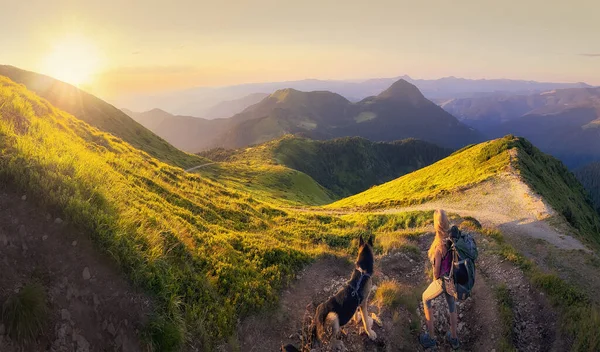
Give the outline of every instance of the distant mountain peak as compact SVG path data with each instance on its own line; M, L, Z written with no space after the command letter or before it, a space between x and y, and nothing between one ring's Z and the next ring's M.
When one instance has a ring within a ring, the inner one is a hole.
M348 103L348 100L339 94L328 91L309 91L311 92L302 91L291 88L286 88L284 89L280 89L271 94L269 97L270 98L278 103L295 104L302 104L310 102L312 104L343 104Z
M390 100L406 102L410 102L414 104L418 103L426 99L417 87L404 79L400 79L392 84L390 87L377 96L377 99L382 100Z
M159 108L154 108L150 110L145 113L152 113L156 114L158 113L163 114L167 114L172 115L166 111Z
M279 101L283 101L290 98L290 97L302 95L306 94L306 92L304 92L291 88L283 88L285 89L280 89L271 94L270 97L277 99Z

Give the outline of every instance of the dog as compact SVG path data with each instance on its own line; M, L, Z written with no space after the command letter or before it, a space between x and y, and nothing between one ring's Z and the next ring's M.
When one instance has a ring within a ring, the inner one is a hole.
M373 244L373 239L371 236L366 243L360 236L358 255L351 278L341 290L335 295L319 305L316 310L311 329L311 335L320 342L322 342L329 327L332 327L332 348L345 350L345 347L340 339L340 327L344 326L353 318L357 325L362 320L366 332L371 340L375 340L378 337L372 328L373 322L372 318L368 316L368 300L372 285L372 279L374 263Z

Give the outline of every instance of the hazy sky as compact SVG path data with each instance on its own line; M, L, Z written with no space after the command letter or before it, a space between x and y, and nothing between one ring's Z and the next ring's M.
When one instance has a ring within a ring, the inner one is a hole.
M83 80L86 87L106 97L126 93L170 90L189 87L311 78L334 79L389 77L407 74L415 78L435 78L452 75L469 78L510 78L568 82L579 81L600 85L600 0L545 1L532 0L356 1L335 1L313 0L291 1L258 0L250 1L170 1L0 0L0 62L52 75L75 75L73 80Z

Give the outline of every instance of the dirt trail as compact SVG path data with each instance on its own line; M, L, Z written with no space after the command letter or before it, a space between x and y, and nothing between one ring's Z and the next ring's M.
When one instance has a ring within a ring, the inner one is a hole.
M0 274L0 303L29 283L36 282L44 287L49 308L49 315L41 337L25 346L20 346L0 333L0 352L22 351L142 351L139 333L147 319L151 303L147 297L132 288L109 259L99 254L89 238L62 220L47 213L35 206L23 195L0 189Z
M185 172L191 172L204 167L212 165L217 164L217 162L212 162L208 163L196 166L185 170Z
M489 249L492 244L477 234L477 239L480 243L480 256L477 267L478 274L472 298L458 303L459 321L459 335L463 351L487 351L500 350L503 343L507 342L520 351L558 351L568 349L557 337L556 315L540 293L533 289L521 271L499 257ZM433 236L430 232L420 236L415 244L420 250L419 254L408 252L397 252L377 258L374 279L374 287L368 312L375 313L382 321L382 325L374 328L378 336L376 341L371 341L362 330L362 326L350 322L344 329L343 341L348 351L423 351L416 338L425 328L420 295L429 282L427 275L429 265L426 253ZM346 260L329 258L318 261L299 274L296 281L283 293L279 307L273 311L245 319L240 325L238 331L238 346L241 351L277 351L281 346L289 343L300 347L302 332L302 323L307 324L307 317L311 319L316 305L328 298L344 285L353 268ZM383 306L373 300L377 288L382 282L391 280L399 284L404 294L418 307L416 312L410 312L404 302L397 309ZM513 339L504 338L496 293L497 286L505 284L514 303ZM452 351L443 338L449 327L446 303L442 296L433 302L436 331L440 351ZM315 351L330 351L327 345ZM222 350L235 350L231 346L223 346Z
M488 180L472 188L418 205L389 209L381 211L385 213L396 212L403 212L415 210L431 210L439 208L464 216L471 216L477 219L484 225L498 228L508 235L525 235L535 238L542 239L561 249L570 250L590 250L574 237L568 234L569 228L557 229L546 221L557 215L555 211L538 195L517 177L509 174L503 174Z

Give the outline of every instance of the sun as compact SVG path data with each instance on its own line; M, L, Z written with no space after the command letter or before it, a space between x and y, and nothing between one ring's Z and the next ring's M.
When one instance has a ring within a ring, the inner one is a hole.
M44 59L44 72L50 76L55 78L78 86L89 82L92 76L97 73L100 63L100 55L98 50L91 41L87 40L85 37L73 35L56 42L52 49Z

